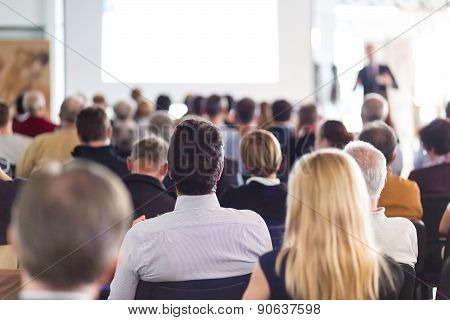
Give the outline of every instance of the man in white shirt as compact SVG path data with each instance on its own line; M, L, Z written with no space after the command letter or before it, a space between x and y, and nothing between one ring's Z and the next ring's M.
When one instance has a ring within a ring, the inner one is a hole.
M377 207L377 203L386 180L387 170L385 157L380 151L370 144L362 141L355 141L348 144L344 150L354 158L360 167L364 176L370 198L371 214L371 223L374 233L375 239L381 252L389 256L399 263L407 264L414 267L417 260L418 251L417 238L417 234L414 225L407 219L399 217L387 218L384 213L385 209Z
M15 165L28 146L32 142L32 138L19 134L13 133L12 126L12 115L11 108L6 103L0 102L0 158L7 160L11 164Z
M176 128L171 140L168 159L170 177L174 181L178 196L174 211L152 219L136 224L127 234L121 248L119 260L114 279L111 285L110 299L133 299L139 280L150 282L180 281L227 278L249 274L261 255L271 250L272 246L269 231L263 219L253 211L221 208L214 191L223 171L223 142L219 129L210 122L195 118L184 120Z

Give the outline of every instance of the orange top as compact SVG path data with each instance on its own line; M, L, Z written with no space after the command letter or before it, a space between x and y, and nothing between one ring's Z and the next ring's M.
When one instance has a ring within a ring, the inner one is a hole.
M388 172L385 186L378 202L378 207L385 207L385 215L388 217L403 217L412 220L417 220L421 219L423 215L423 211L420 199L420 191L416 182L393 175L391 170L388 170Z

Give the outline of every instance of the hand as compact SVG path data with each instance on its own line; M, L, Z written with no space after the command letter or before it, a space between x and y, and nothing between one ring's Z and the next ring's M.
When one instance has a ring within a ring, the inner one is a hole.
M132 226L136 225L137 224L146 220L145 217L145 215L141 215L141 216L137 218L133 221Z
M387 86L388 87L392 85L393 84L391 76L387 73L383 73L379 75L378 75L376 79L377 83L381 85Z
M3 181L8 181L12 180L0 167L0 180Z

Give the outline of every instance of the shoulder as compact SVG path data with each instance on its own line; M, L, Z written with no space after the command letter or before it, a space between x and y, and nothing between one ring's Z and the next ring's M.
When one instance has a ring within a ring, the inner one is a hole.
M387 218L390 224L394 226L400 231L407 232L411 234L416 234L416 230L414 224L408 219L401 217L389 217L391 218Z
M404 188L406 188L413 189L418 191L419 190L418 186L416 182L412 180L402 178L402 177L392 175L392 176L389 177L388 180L390 183L395 183L396 185L400 185ZM413 172L411 172L410 177L412 176Z

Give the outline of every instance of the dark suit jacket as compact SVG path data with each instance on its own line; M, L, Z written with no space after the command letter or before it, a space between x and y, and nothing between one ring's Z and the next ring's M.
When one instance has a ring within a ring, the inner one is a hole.
M167 193L165 186L160 181L153 177L139 174L132 174L125 177L123 180L131 195L135 211L134 212L134 217L137 218L145 213L146 219L155 217L165 213L173 211L175 206L175 199Z
M10 222L11 216L11 208L20 187L25 180L20 179L16 179L11 181L0 181L0 245L4 245L7 244L6 238L6 234L8 226Z
M219 200L222 207L226 207L238 209L245 209L254 211L263 217L267 224L283 223L286 216L286 204L287 190L284 183L274 186L267 186L255 181L251 181L250 183L242 186L229 188L222 196Z
M229 187L238 185L238 170L239 170L237 161L232 160L225 157L224 162L224 168L220 179L217 184L217 189L216 191L217 197L220 197ZM176 193L175 184L169 177L169 175L167 175L164 180L163 183L172 197L177 198Z
M105 166L115 173L120 177L123 177L130 174L125 160L119 157L114 150L113 146L95 147L80 145L73 150L72 155L75 158L79 158L88 160L93 161L100 164Z
M433 166L414 170L410 173L409 180L413 180L417 183L422 194L450 194L450 163L445 163Z
M376 74L371 73L368 65L359 71L358 75L358 79L363 86L364 90L364 95L371 93L376 93L380 94L385 97L387 97L387 89L385 85L381 85L377 83L376 78L377 75L388 74L392 79L393 84L392 85L393 88L398 88L396 81L390 69L387 65L378 65L378 73Z
M295 160L295 138L293 132L290 128L284 127L279 127L273 126L275 127L269 127L267 130L274 134L278 141L279 141L283 158L282 163L279 170L277 174L282 181L287 181L290 169Z
M302 157L302 156L311 152L314 150L315 140L315 134L313 133L308 133L298 138L296 142L295 153L296 159L298 159Z

